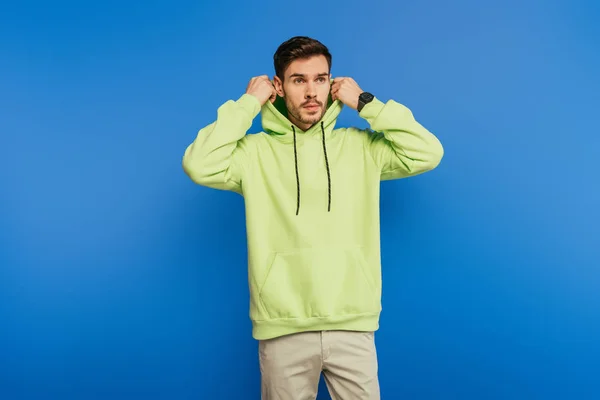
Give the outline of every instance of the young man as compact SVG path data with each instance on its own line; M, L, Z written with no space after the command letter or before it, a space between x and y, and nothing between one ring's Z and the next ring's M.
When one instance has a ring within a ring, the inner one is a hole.
M274 56L275 76L272 83L267 76L252 78L244 94L235 101L229 100L218 108L216 121L201 129L183 155L183 169L195 183L212 188L237 192L244 197L247 227L250 310L254 338L258 339L263 399L315 399L322 372L333 399L379 399L378 367L374 335L379 326L381 287L379 212L380 181L409 177L434 169L442 159L443 149L438 139L415 120L409 108L392 100L384 102L364 90L351 78L331 78L331 55L323 44L308 37L295 37L281 44ZM335 128L337 118L344 105L354 110L369 123L371 129ZM261 112L263 132L246 136L254 118Z

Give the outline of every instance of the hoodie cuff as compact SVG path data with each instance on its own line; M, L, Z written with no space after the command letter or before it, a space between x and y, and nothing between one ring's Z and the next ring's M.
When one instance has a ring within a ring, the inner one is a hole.
M369 122L373 121L380 113L385 105L382 101L375 97L371 102L367 103L362 109L359 114L359 116L365 119Z
M240 106L246 111L251 119L254 119L259 113L261 109L261 105L259 101L255 96L245 93L235 102Z

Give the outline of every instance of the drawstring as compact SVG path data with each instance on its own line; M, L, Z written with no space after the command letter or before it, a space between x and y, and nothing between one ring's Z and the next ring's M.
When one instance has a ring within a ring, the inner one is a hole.
M296 141L296 132L294 126L292 125L294 141L294 145L295 165L296 176L297 186L297 207L296 214L297 216L299 212L300 202L300 183L299 179L298 162L297 152Z
M331 178L326 146L325 137L324 123L322 120L321 122L322 138L323 148L325 159L328 181L328 213L331 208ZM296 135L295 127L292 125L294 144L295 167L297 188L297 204L296 215L300 214L299 213L300 203L300 185L298 163L298 161Z
M321 121L322 139L324 153L326 165L328 180L328 212L330 211L331 203L331 181L330 172L327 154L325 142L325 138L324 123L325 122Z

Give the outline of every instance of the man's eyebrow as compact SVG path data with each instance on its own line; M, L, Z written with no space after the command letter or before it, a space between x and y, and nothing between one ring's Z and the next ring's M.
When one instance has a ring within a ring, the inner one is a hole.
M304 74L296 73L289 75L290 79L292 77L306 77L306 75ZM324 76L328 76L329 74L325 72L321 73L320 72L317 76L319 77Z

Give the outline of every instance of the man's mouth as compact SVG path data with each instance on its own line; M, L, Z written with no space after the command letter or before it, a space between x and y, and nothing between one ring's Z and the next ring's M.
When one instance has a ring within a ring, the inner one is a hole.
M311 110L318 109L320 107L319 104L314 103L310 103L308 104L307 104L303 107Z

